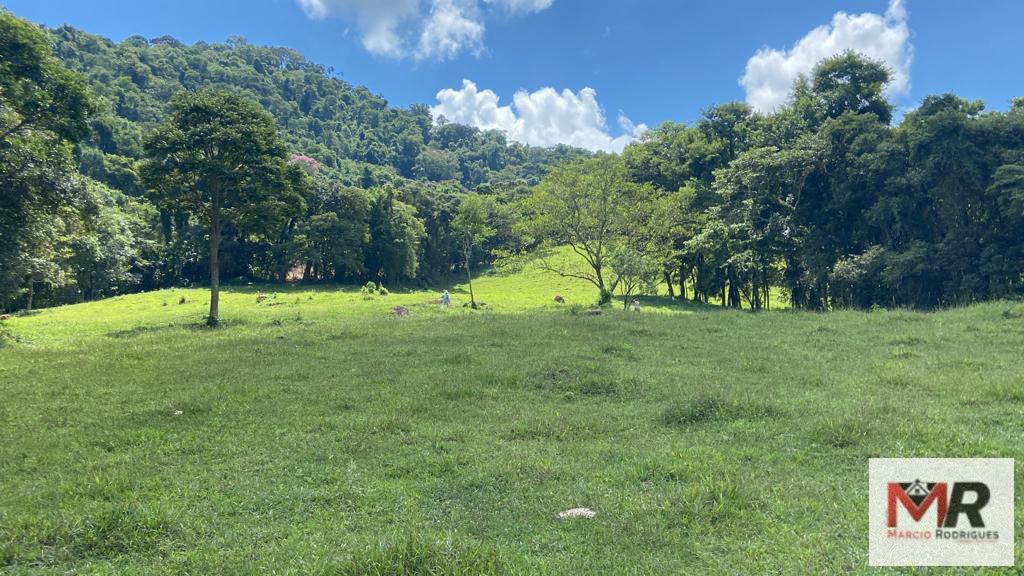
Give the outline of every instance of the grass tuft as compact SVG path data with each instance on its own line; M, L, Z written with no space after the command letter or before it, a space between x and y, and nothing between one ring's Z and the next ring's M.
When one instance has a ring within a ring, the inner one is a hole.
M423 536L410 536L395 542L383 543L358 555L350 561L327 570L325 573L340 576L496 576L520 573L496 549L482 545L456 541L450 537L442 539L429 539Z
M834 418L829 417L819 422L811 431L810 435L812 440L816 443L839 449L856 447L867 441L873 433L874 425L863 417L846 416Z
M684 427L715 422L727 422L741 420L752 420L781 417L783 414L780 408L771 404L747 399L739 400L727 397L720 394L704 392L689 401L673 403L662 411L661 422L667 426L676 427Z

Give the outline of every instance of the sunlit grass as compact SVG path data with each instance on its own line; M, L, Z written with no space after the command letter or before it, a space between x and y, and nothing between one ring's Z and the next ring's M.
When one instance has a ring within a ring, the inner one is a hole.
M453 309L440 310L435 290L396 291L367 299L356 288L229 286L222 300L223 328L202 329L208 294L202 289L168 290L43 311L7 321L0 365L0 571L15 573L487 574L492 573L612 574L876 573L866 567L866 469L870 456L991 456L1024 458L1023 304L999 302L929 314L903 311L753 314L647 298L640 315L613 307L597 317L579 313L597 298L593 287L528 268L508 275L484 274L473 284L486 309L470 311L456 278ZM559 520L556 513L581 505L597 511L594 519ZM395 318L394 306L410 308L409 318Z

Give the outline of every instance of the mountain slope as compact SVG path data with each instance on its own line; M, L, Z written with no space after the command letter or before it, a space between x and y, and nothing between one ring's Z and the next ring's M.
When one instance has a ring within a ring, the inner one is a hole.
M537 180L548 164L585 153L562 146L546 150L508 143L503 134L456 125L434 127L427 106L417 104L408 109L390 107L384 98L340 79L332 69L308 61L298 52L285 48L254 46L236 37L223 44L197 43L189 47L168 36L148 40L137 35L118 43L66 26L51 31L57 55L66 66L85 75L93 92L101 99L101 113L94 123L96 135L90 144L103 155L88 150L82 157L85 172L116 187L134 186L124 181L125 159L141 156L143 135L167 115L169 99L179 91L214 86L234 90L258 102L275 117L294 152L315 158L318 162L347 174L349 182L355 185L366 167L375 172L377 182L399 177L439 180L454 178L469 188L494 180Z

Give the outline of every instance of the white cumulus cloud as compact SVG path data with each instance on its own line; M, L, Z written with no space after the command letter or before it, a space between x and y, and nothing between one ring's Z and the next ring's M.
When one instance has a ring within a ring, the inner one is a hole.
M417 59L451 59L466 51L478 54L482 51L488 13L500 11L513 15L531 14L545 10L553 4L554 0L295 0L310 19L321 20L332 17L354 20L358 26L363 47L372 54L396 58L411 56Z
M464 49L478 52L481 48L485 28L479 16L475 0L434 0L429 16L420 35L419 43L414 55L418 59L436 58L444 60L454 58Z
M610 134L604 113L598 102L596 92L590 88L584 88L577 93L567 89L560 91L547 87L531 92L523 90L516 92L511 105L501 105L497 94L490 89L480 90L471 80L464 80L461 89L442 89L437 95L438 104L430 109L435 120L443 116L449 121L470 125L485 130L495 129L505 132L510 139L530 145L541 146L564 144L594 150L618 152L648 129L644 124L636 125L623 115L619 115L618 124L623 134L616 136Z
M868 13L853 15L842 12L835 13L830 24L820 26L812 30L789 49L761 48L749 59L740 82L746 92L746 100L756 111L771 112L787 101L794 81L802 74L809 74L815 65L823 59L850 49L883 62L893 70L893 77L887 89L890 94L906 94L910 87L910 69L913 55L904 0L891 0L885 14Z
M487 3L505 7L510 12L514 14L527 13L534 13L542 11L548 8L553 4L554 0L483 0Z
M419 15L419 0L296 0L309 18L319 20L334 16L354 19L360 30L362 46L368 51L374 54L393 57L400 57L406 52L405 42L399 32L400 27L407 21Z

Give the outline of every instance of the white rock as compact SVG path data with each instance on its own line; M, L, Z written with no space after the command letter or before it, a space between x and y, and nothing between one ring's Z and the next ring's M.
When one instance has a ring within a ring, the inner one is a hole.
M566 510L559 513L558 517L562 519L573 518L592 518L596 516L596 512L586 507L579 507Z
M179 410L177 410L174 412L174 416L179 416L183 414L183 411Z

